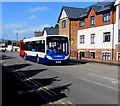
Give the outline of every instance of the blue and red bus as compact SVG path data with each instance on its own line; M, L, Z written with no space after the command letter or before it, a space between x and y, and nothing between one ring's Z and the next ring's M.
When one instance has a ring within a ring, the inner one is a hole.
M33 60L31 61L36 61L38 63L67 63L69 60L70 52L69 41L68 36L64 35L51 35L47 36L44 36L29 38L21 40L20 41L20 56L24 58L24 59Z

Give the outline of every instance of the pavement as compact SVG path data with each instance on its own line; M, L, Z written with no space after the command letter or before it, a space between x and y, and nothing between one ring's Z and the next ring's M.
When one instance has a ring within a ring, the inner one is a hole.
M120 66L120 63L114 63L102 62L98 61L86 60L80 59L82 60L78 59L70 59L71 62L76 62L77 64L77 62L85 64L88 63L96 63L109 65Z

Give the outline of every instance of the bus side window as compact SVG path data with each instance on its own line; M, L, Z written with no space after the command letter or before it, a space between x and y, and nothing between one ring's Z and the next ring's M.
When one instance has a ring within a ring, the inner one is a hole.
M22 41L21 45L21 49L24 50L24 43Z
M36 51L35 46L35 42L32 42L32 51Z
M36 51L39 51L39 44L38 46L39 42L37 40L35 43L35 47Z

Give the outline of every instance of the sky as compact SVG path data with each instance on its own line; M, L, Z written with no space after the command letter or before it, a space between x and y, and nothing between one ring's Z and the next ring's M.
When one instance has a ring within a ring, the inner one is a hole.
M0 2L0 7L2 7L2 33L0 33L0 34L3 39L10 40L16 40L16 33L18 33L18 40L20 40L24 38L33 37L34 35L34 31L42 31L44 27L48 27L55 26L57 23L58 18L60 14L60 12L62 8L62 6L66 6L80 8L84 8L89 6L95 4L95 2L2 2L1 4ZM1 14L1 10L0 12ZM1 17L0 19L1 21ZM1 28L1 24L0 26Z

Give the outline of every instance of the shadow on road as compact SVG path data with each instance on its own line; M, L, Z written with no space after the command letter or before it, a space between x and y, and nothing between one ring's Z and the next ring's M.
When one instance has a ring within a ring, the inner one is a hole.
M32 64L17 64L8 66L6 66L10 69L17 70L31 65Z
M7 55L2 55L2 60L11 59L15 57L5 56Z
M52 77L54 78L49 78L37 79L33 79L33 81L43 86L46 86L51 84L57 81L62 81L57 77Z
M67 93L68 95L69 88L68 88L71 84L64 85L55 87L48 88L45 86L48 86L55 82L59 81L61 80L57 77L48 78L36 79L38 78L32 79L28 79L26 78L30 78L35 75L46 70L47 69L45 69L27 70L23 72L24 71L19 71L15 72L13 71L9 71L8 68L12 68L19 69L28 66L28 64L19 64L17 65L7 66L7 68L2 66L2 87L3 91L2 96L2 106L38 106L46 104L50 102L53 102L58 100L62 98L64 98L68 96Z
M72 61L72 59L67 63L59 63L55 64L57 63L52 63L46 64L44 65L53 66L67 66L76 65L80 65L88 63L89 62L79 60L75 60L73 59Z
M34 76L39 73L44 71L48 69L36 69L34 70L29 70L21 71L17 71L17 73L21 76L18 76L22 79L26 79Z
M67 96L66 92L65 94L66 91L64 90L69 90L69 88L68 87L72 84L66 84L68 85L59 86L54 88L48 89L43 89L45 90L41 89L34 91L31 92L29 91L22 94L20 94L20 98L21 96L23 103L22 101L23 106L38 106L47 104L51 102L54 102L63 98L66 98Z

